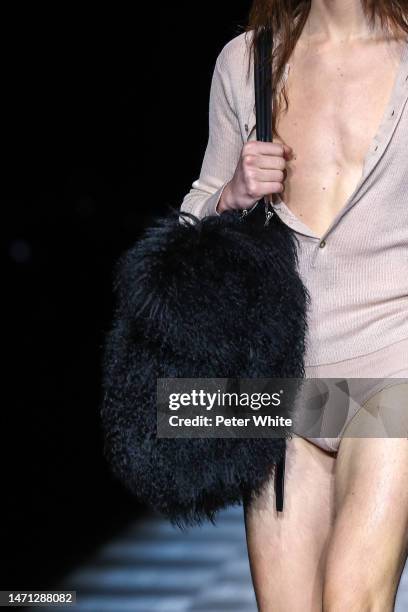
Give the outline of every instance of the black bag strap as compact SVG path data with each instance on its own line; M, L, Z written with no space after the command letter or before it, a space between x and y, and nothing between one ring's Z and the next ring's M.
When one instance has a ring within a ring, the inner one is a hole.
M264 28L261 32L257 41L257 56L255 56L254 69L255 95L256 123L256 128L257 140L265 142L272 142L272 71L270 61L273 44L273 37L271 28Z
M271 59L273 44L273 39L272 30L265 28L262 32L257 42L258 56L255 60L254 72L255 86L256 122L256 128L257 140L265 142L273 142L272 125L272 68L269 60ZM284 444L283 454L275 467L275 479L274 483L276 502L276 509L279 513L283 511L284 493L285 458L286 458L286 440ZM266 226L274 213L270 203L264 200L265 206Z
M261 31L256 42L256 51L254 61L254 78L255 100L256 126L256 136L258 141L268 142L272 142L273 138L272 131L272 75L271 58L273 46L273 36L272 29L264 27ZM249 209L242 210L242 217L244 218L250 213L256 210L256 214L250 216L257 223L262 220L263 225L267 226L274 213L273 209L270 203L266 198L262 198ZM261 219L259 213L264 208L264 213ZM262 202L264 207L258 206Z

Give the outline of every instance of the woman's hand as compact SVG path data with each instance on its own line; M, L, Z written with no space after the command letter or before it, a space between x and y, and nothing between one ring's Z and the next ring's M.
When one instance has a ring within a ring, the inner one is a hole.
M217 207L217 212L221 213L225 211L235 209L242 210L250 207L263 197L275 193L280 193L284 191L284 183L286 176L286 162L290 157L292 150L287 144L256 141L249 141L243 146L240 158L233 177L224 189Z

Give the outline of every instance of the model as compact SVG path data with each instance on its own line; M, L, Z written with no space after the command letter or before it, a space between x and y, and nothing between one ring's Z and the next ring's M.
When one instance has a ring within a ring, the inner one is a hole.
M201 218L231 209L248 209L263 196L270 197L276 214L295 231L299 241L299 268L312 297L306 363L306 376L354 378L353 401L338 436L314 437L295 435L287 444L285 506L283 514L275 511L272 479L262 496L245 509L246 532L252 576L259 608L263 612L388 612L394 609L396 593L408 550L408 437L364 437L354 435L366 413L379 422L390 418L402 425L408 408L408 366L408 1L318 0L291 2L280 0L258 0L253 3L247 30L229 42L218 56L212 80L209 115L209 139L199 178L184 199L181 208ZM251 44L262 26L272 25L274 33L273 143L256 142Z

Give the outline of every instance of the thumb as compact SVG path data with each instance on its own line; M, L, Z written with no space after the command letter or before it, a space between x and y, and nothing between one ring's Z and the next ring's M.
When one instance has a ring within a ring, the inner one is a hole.
M290 158L293 152L293 148L286 144L283 144L284 152L285 159L286 158Z

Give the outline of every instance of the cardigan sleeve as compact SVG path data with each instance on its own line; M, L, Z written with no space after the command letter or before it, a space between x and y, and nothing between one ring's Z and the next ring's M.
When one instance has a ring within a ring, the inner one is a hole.
M184 197L180 210L191 213L200 219L212 215L218 215L216 208L225 187L232 178L239 160L243 144L237 113L234 107L230 75L228 69L228 47L224 47L217 58L212 78L210 93L209 110L209 137L199 177L194 181L190 190Z

